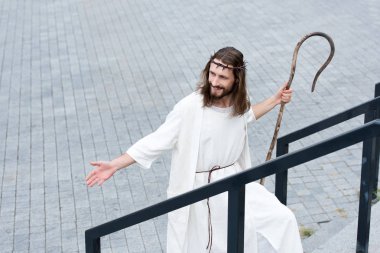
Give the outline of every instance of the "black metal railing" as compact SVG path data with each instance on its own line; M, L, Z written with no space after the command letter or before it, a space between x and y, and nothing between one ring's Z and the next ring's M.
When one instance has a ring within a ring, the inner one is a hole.
M363 141L363 155L360 194L359 217L358 229L363 226L359 231L363 231L364 235L358 235L356 252L367 253L368 249L371 203L375 174L378 170L380 129L379 110L379 99L374 99L347 112L346 119L351 114L355 115L366 114L366 124L355 129L297 151L287 154L289 144L295 140L291 134L279 139L280 143L277 149L278 158L237 174L156 204L93 228L89 229L85 232L86 253L101 252L100 238L107 235L167 213L177 209L228 191L228 219L227 252L232 253L244 253L244 216L245 194L245 185L261 178L276 174L276 194L282 202L286 203L287 170L291 168ZM342 116L331 116L325 123L315 123L321 127L336 124L345 120L339 120ZM304 130L305 134L298 131L298 135L293 136L312 135L313 129Z
M369 224L370 220L371 200L377 198L377 193L379 169L379 155L372 156L373 152L379 152L380 142L380 138L374 138L363 142L361 178L360 183L359 210L358 219L357 242L357 252L368 252ZM343 122L364 114L364 124L380 118L380 83L375 85L375 99L371 100L318 122L297 131L293 132L278 139L277 144L276 156L279 157L289 152L289 144ZM275 193L277 197L282 203L286 205L287 195L288 170L276 174L276 178Z
M289 144L338 124L351 119L360 115L365 114L365 118L364 123L367 123L375 119L379 119L380 103L380 82L375 87L375 99L371 100L347 110L330 117L318 122L299 130L278 138L277 143L276 158L284 154L288 153L289 149ZM286 204L286 196L287 176L285 172L281 174L276 174L276 195L283 204ZM377 174L373 176L375 177L372 197L375 198L376 191L378 184L378 169Z

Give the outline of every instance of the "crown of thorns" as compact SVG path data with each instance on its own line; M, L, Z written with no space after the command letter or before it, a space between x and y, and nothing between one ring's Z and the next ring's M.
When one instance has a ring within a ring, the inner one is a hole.
M246 70L246 62L243 62L243 65L235 67L230 66L217 62L216 62L213 60L210 61L216 65L218 66L216 67L222 67L222 70L226 69L225 68L233 70Z

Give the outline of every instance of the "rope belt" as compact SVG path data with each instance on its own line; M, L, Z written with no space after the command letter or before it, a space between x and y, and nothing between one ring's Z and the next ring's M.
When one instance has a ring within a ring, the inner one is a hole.
M212 227L211 216L211 212L209 202L209 198L207 198L208 216L208 236L209 234L208 243L206 249L208 249L210 253L211 250L212 244L212 231L213 233ZM212 172L232 166L234 163L231 164L226 166L220 167L222 166L217 165L213 167L209 170L205 171L198 171L195 173L208 173L208 185L211 181L211 178Z

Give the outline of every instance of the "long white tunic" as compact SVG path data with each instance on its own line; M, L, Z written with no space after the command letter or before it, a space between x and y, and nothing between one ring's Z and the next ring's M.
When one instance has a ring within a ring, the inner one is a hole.
M196 188L203 186L208 183L209 173L205 172L210 170L215 166L224 167L233 164L233 166L213 171L210 176L211 182L235 174L240 168L235 163L239 158L243 150L245 142L245 119L242 117L231 117L232 107L227 108L209 107L204 109L200 138L200 144L194 186ZM227 209L228 197L226 192L209 199L209 203L211 214L212 233L210 230L208 222L209 215L208 211L207 200L201 201L190 206L189 223L186 236L186 243L184 252L208 252L206 246L209 242L209 236L212 235L212 243L210 246L213 252L226 252L227 220ZM251 234L256 235L253 230ZM255 238L250 238L251 241ZM252 250L247 252L253 252Z
M196 173L198 163L201 133L205 109L202 105L202 97L197 93L193 93L178 103L169 114L165 122L156 131L140 140L126 152L142 167L149 168L154 160L165 150L172 150L172 160L168 191L168 198L184 193L204 183L197 180ZM246 252L256 252L257 245L256 232L264 237L276 252L302 253L302 249L298 232L298 228L293 214L262 186L256 183L250 183L246 189L246 220L245 229L246 234L245 239ZM189 223L192 219L192 213L189 206L170 212L168 216L167 253L195 252L188 248L189 244L200 243L192 240L189 233ZM247 114L239 118L243 127L243 147L238 158L230 169L213 175L214 181L227 175L222 173L233 174L251 166L249 154L247 135L247 123L255 119L251 109ZM224 247L226 235L221 229L216 232L213 247L214 252L226 252ZM223 200L221 206L226 205ZM222 245L218 251L218 244ZM226 227L222 223L220 227ZM207 246L207 236L206 243L203 247Z
M239 158L243 150L245 141L245 119L242 117L234 117L231 115L232 109L231 107L227 108L221 108L213 106L205 108L204 111L201 129L199 151L197 162L197 171L202 171L209 170L216 165L223 167L236 162Z

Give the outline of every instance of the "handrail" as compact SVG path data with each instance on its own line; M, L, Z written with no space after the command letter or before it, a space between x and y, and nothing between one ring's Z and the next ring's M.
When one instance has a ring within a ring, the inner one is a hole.
M289 144L316 133L363 114L367 115L364 122L367 123L375 119L380 118L380 83L376 84L375 98L371 100L332 116L310 125L301 129L288 134L281 137L277 139L276 157L289 153ZM275 190L277 198L284 204L286 204L287 172L286 170L285 172L276 174L276 183ZM378 184L378 174L379 172L378 169L374 172L374 186L373 199L376 199L376 191Z
M363 140L362 161L359 203L359 209L357 235L357 252L368 252L369 229L371 208L371 199L377 199L377 192L379 172L379 160L380 138L376 137L371 140ZM300 139L338 124L365 113L364 122L365 124L372 121L380 119L380 83L376 83L375 88L374 99L325 119L297 131L293 132L278 139L277 143L276 156L279 157L289 152L289 144ZM286 205L287 199L287 192L288 170L276 173L275 186L275 195L282 203Z
M358 116L366 113L371 110L375 110L376 108L380 108L380 96L366 102L342 112L327 118L303 128L278 138L278 143L287 143L289 144L296 141L313 134L321 131L338 124Z
M234 224L235 226L228 227L228 253L243 252L242 247L239 247L244 239L241 225L244 220L244 204L244 188L245 184L276 173L286 171L290 168L304 163L347 147L362 141L376 137L380 137L380 120L375 120L355 129L297 151L287 154L263 164L191 191L159 203L90 229L86 230L85 234L86 246L86 252L100 252L100 237L107 235L125 228L164 214L177 209L224 192L229 190L229 214L233 206L233 212L239 214L234 216L229 215L229 225ZM372 149L371 158L365 162L371 164L368 167L369 175L374 169L372 160L380 155ZM372 182L369 176L367 184L370 188L365 191L371 190ZM365 194L367 201L371 202L371 194ZM236 199L239 199L237 206L232 204ZM368 219L368 232L369 230L369 217L364 217ZM230 232L230 229L234 229L234 233ZM358 250L357 252L368 252L364 251ZM233 193L234 198L230 198ZM233 224L230 219L234 219Z
M363 114L365 114L365 118L364 123L367 123L375 119L380 119L380 82L375 85L374 99L353 107L347 110L329 117L320 121L298 130L283 136L277 139L276 157L289 153L289 144L338 124ZM287 171L276 174L276 178L275 193L278 199L284 204L286 204L287 194ZM379 169L377 168L373 175L375 179L374 180L372 198L376 200L377 193ZM375 142L376 150L380 150L380 144L378 139L376 144Z

